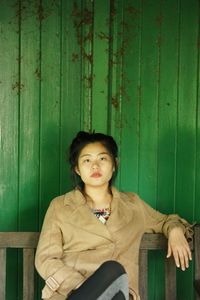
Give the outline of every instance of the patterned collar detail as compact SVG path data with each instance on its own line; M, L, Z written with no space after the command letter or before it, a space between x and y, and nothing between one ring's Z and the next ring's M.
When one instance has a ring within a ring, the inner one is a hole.
M91 209L94 214L104 225L108 219L110 215L110 208L98 209L94 208L92 209Z

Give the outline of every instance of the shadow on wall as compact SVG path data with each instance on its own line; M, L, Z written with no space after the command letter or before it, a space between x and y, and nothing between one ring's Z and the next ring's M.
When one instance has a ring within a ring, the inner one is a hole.
M196 132L194 131L183 128L178 128L178 132L174 131L169 131L160 138L158 145L158 209L165 213L169 213L176 212L188 219L190 222L200 220L200 205L198 211L197 207L197 195L200 195L200 190L197 184L197 179L200 175L197 167L198 163L197 159L196 136ZM194 211L196 211L196 215L194 215Z

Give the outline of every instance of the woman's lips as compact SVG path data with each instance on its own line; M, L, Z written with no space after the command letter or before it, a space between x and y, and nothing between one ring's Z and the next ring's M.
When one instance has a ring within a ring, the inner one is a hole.
M101 173L97 172L96 172L92 174L91 177L96 178L98 178L102 176Z

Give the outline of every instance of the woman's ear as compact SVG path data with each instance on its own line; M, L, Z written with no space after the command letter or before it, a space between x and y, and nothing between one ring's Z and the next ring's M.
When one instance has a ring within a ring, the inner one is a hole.
M80 173L78 167L76 166L74 170L75 170L75 171L80 177Z
M113 172L117 171L115 170L118 169L119 165L119 161L117 157L115 158L115 162L113 166Z

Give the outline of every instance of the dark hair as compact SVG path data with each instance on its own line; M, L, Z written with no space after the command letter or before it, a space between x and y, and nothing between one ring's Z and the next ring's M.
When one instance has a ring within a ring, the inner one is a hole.
M78 185L82 190L84 186L84 184L81 179L77 174L75 171L75 168L78 164L78 160L81 150L87 145L91 143L95 143L98 142L102 144L107 150L111 156L115 167L115 171L109 183L109 185L111 185L113 180L117 173L118 165L117 160L118 152L118 148L116 143L112 136L106 135L102 133L98 133L92 132L92 133L81 131L79 131L73 140L70 146L69 151L69 161L71 168L72 175L76 185Z

